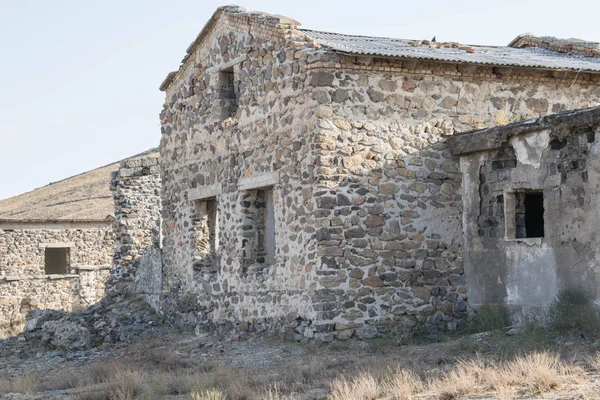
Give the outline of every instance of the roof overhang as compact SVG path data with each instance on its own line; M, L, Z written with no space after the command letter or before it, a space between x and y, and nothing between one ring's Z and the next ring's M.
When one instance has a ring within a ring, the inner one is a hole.
M455 135L448 138L448 146L451 152L455 156L462 156L478 152L494 150L507 146L511 137L545 129L559 129L566 126L573 128L594 125L600 125L600 106L591 108L577 110L554 114L536 119L480 130L461 133Z

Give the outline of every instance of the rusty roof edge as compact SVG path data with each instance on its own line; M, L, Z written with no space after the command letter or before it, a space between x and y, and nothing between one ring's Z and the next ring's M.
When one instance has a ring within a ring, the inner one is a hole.
M550 115L542 117L495 127L459 133L449 137L447 141L449 149L454 156L462 156L483 151L487 151L499 148L506 145L510 137L567 124L573 127L578 127L588 125L600 124L600 106L574 110Z
M519 68L529 70L551 71L560 72L564 71L573 72L583 72L591 74L600 74L600 70L588 69L577 69L568 67L535 66L512 64L503 64L491 62L486 62L466 60L446 60L441 58L409 56L397 55L399 56L381 54L372 52L370 53L363 52L363 53L347 51L348 50L338 50L326 44L320 43L321 46L342 55L353 56L375 57L379 59L422 61L432 62L440 64L463 64L488 67L492 66L512 68ZM468 46L476 47L476 45L470 45Z
M510 56L504 62L493 59L486 60L478 59L480 55L478 51L471 55L465 48L489 50L496 49L505 49L527 51L520 47L465 44L453 42L445 42L456 45L458 50L465 50L464 58L459 54L455 54L446 59L443 53L427 55L421 54L393 54L394 52L403 53L405 48L391 48L387 51L367 48L360 48L360 41L375 42L381 40L404 43L408 46L412 44L417 49L421 47L413 44L424 41L415 40L357 35L353 35L306 29L298 29L308 36L312 36L315 41L324 48L340 54L366 56L391 59L420 60L441 63L455 63L485 66L512 67L534 70L558 71L569 71L591 73L595 74L600 73L600 63L596 62L589 63L588 60L595 57L579 56L571 57L571 55L544 48L539 49L547 52L548 60L537 61L537 65L532 61L527 62ZM518 36L513 42L522 39L536 38L540 40L546 40L542 38L538 38L530 34L524 34ZM318 37L330 34L334 37ZM489 54L484 54L483 58L490 58ZM571 63L584 62L580 65ZM440 49L447 49L447 47L440 47ZM492 53L491 58L496 57Z

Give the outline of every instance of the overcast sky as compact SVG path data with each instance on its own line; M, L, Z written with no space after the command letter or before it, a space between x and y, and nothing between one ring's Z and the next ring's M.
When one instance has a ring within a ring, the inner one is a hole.
M218 6L228 3L209 0L51 0L0 0L0 199L16 195L50 183L127 157L158 145L160 136L159 115L164 98L158 87L168 72L177 69L186 49ZM455 41L467 44L505 45L519 33L600 40L599 1L485 1L479 0L371 1L261 1L238 0L238 4L248 9L285 15L301 22L304 28L347 33L415 39L430 39L435 35L439 41Z

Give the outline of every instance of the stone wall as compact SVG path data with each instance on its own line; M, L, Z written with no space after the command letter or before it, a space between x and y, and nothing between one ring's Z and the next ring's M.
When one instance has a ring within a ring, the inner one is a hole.
M465 267L469 284L469 301L476 307L486 303L506 305L515 322L520 322L531 316L541 316L561 289L579 289L597 304L600 298L600 270L596 261L600 257L597 234L597 227L600 222L597 211L600 205L597 193L600 162L598 158L600 126L600 109L556 116L556 122L540 123L535 121L525 124L472 134L460 139L460 145L454 149L458 154L462 154L461 163L464 174ZM533 207L524 209L521 197L528 193L537 193L543 197L543 233L528 237L523 213L535 212ZM500 132L506 139L497 141L496 132Z
M30 310L47 308L69 310L85 307L95 303L103 297L105 284L110 268L114 244L111 222L3 222L0 231L0 337L20 332L25 322L25 316ZM44 252L46 247L51 245L69 246L69 269L67 274L45 275L44 266Z
M156 307L161 287L162 263L160 250L161 242L161 208L160 191L161 183L157 156L147 156L126 161L122 163L119 170L113 173L111 181L111 188L115 204L115 221L114 228L116 239L114 253L113 266L108 284L108 289L115 289L122 292L131 291L148 295L148 300Z
M317 198L317 216L321 285L317 317L331 327L358 327L366 322L408 327L425 322L431 327L454 330L458 320L468 312L466 279L463 274L462 244L461 177L458 164L446 147L446 139L455 133L545 115L553 111L585 107L599 103L600 89L597 84L581 85L550 78L536 71L522 71L519 76L495 76L491 68L478 67L459 74L456 66L422 63L410 70L398 62L380 61L367 67L354 64L350 58L340 57L332 60L342 64L342 69L316 69L311 71L319 130L315 137L315 161L319 182L314 191Z
M161 156L164 242L165 314L182 326L225 325L249 329L292 330L297 337L334 338L367 337L389 329L409 329L420 323L432 328L453 329L468 312L466 283L462 268L461 181L458 164L446 148L446 138L458 131L487 127L562 110L598 104L600 95L597 77L587 74L553 75L543 71L521 70L500 73L492 67L484 67L342 56L314 45L294 29L294 24L274 17L235 10L217 13L191 48L179 72L166 82L166 102L161 117L162 125ZM246 248L261 230L256 222L254 196L262 187L272 187L276 236L275 263L252 269L247 257L256 257ZM215 269L194 268L197 255L196 243L206 230L197 228L197 203L214 198L218 204L219 246ZM230 110L230 93L224 98L219 74L233 68L237 106L235 114L223 116L223 108Z
M314 284L315 252L316 246L311 189L314 177L309 172L311 131L315 131L314 112L307 105L311 95L301 70L306 63L307 50L281 41L293 34L293 27L275 18L259 14L218 12L212 29L193 45L185 65L167 90L167 100L162 114L161 166L163 181L164 270L166 297L163 312L179 325L190 327L206 323L226 324L241 323L245 329L276 330L297 324L296 319L306 318L310 311L310 289ZM197 205L207 193L216 198L218 205L219 245L213 268L205 268L198 261L197 243L204 230L198 228ZM264 263L264 252L259 249L263 204L255 199L263 181L273 188L273 224L277 235L273 264ZM235 90L237 109L234 115L224 116L222 111L228 100L221 97L219 72L232 67L236 78Z
M20 223L16 225L12 222L10 227L0 231L0 276L10 276L43 275L45 250L46 245L63 244L70 249L70 264L72 268L70 272L74 272L74 268L81 265L110 265L112 260L114 239L110 222L88 222L74 223L52 223L42 224Z

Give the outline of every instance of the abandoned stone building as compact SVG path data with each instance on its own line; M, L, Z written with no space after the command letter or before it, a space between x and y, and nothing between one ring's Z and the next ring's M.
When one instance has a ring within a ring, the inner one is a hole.
M463 255L469 302L473 306L485 304L505 304L517 321L528 315L540 315L556 297L560 289L572 288L584 291L592 300L600 299L600 268L598 264L600 248L597 228L600 224L598 192L600 175L599 141L600 137L600 107L556 114L538 119L453 136L448 143L453 154L460 157L460 163L463 174L463 228L465 239Z
M163 312L183 327L206 323L260 330L295 331L295 335L323 339L371 336L386 329L407 329L421 323L438 329L454 329L469 312L468 294L473 296L477 303L502 300L499 289L492 295L467 286L480 284L481 263L494 246L466 253L467 269L477 275L465 276L463 265L463 190L472 200L476 181L463 188L458 154L453 155L446 144L452 135L600 104L600 60L598 43L521 35L505 47L468 46L456 43L365 37L300 29L298 21L227 5L218 9L189 48L178 71L169 74L161 86L166 96L162 121L161 162L163 215ZM534 197L517 191L505 198L520 202ZM473 218L475 203L464 203L472 218L468 226L482 224ZM488 159L515 157L494 148ZM499 194L500 184L486 192L486 202ZM480 167L494 176L499 161ZM467 245L480 249L475 238ZM468 176L475 181L480 177L471 171Z
M122 215L128 203L140 203L137 198L145 186L139 183L143 177L135 177L135 194L122 188L127 185L125 178L113 182L114 201L111 191L111 174L119 169L119 162L57 182L22 195L0 201L0 337L20 332L24 323L27 312L34 309L59 309L70 310L91 305L104 296L106 283L112 270L120 270L137 261L139 250L149 243L144 230L130 228L136 224L139 218L130 218L125 222ZM158 177L157 151L149 151L150 157L154 164L154 176ZM134 169L120 168L120 175L136 175ZM131 160L124 161L127 167L140 163L139 155ZM152 201L152 192L143 195L144 202ZM158 199L159 178L154 197ZM159 201L152 206L158 214ZM117 204L117 223L115 223L115 200ZM118 262L119 268L113 268L113 262Z

